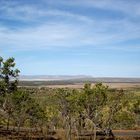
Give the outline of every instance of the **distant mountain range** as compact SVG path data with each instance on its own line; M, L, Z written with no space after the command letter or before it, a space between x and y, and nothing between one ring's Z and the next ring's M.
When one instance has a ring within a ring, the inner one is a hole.
M82 75L76 75L72 76L68 75L21 75L19 78L20 81L67 81L82 82L88 81L93 82L129 82L140 83L140 78L123 78L107 77L97 77Z
M78 75L70 76L72 75L21 75L19 78L19 80L24 81L33 81L31 80L40 81L51 81L62 80L66 80L81 79L85 79L92 78L92 76Z

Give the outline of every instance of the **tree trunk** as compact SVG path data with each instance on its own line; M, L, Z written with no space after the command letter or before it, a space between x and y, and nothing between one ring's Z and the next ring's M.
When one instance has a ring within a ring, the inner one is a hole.
M70 115L69 122L69 140L71 140L71 128L72 130L71 121L71 117Z
M19 121L17 131L18 135L20 131L20 119Z
M94 128L94 138L92 139L96 140L96 126L97 125L93 124Z
M9 130L9 126L10 118L10 114L8 115L7 126L7 130Z
M72 128L71 123L71 117L68 117L66 124L66 129L65 127L66 131L65 129L66 133L66 140L72 140L71 135L71 126Z

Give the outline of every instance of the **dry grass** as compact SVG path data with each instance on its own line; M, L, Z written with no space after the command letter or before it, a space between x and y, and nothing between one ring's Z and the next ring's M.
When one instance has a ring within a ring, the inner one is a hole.
M121 89L135 88L140 88L140 83L104 83L104 84L109 86L111 88L115 88L120 89L123 88ZM85 83L75 83L75 84L61 85L49 85L45 87L54 88L67 88L65 87L70 88L83 88L84 84ZM95 83L92 83L93 86Z

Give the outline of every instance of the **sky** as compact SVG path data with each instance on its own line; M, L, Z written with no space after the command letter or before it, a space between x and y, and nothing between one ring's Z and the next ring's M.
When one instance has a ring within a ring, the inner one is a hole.
M90 75L96 77L140 77L140 0L67 0L0 0L0 55L5 59L10 57L14 57L16 62L16 67L21 70L21 75Z

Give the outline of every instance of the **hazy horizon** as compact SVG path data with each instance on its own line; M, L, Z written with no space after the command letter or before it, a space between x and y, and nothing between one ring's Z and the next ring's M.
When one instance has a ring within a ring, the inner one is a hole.
M92 79L96 78L100 78L99 79L105 78L106 80L106 78L119 79L120 78L121 79L125 78L123 79L140 79L140 77L110 77L112 76L108 77L98 77L91 75L20 75L19 78L27 78L25 77L29 78L33 77L31 78L38 78L36 77L40 78L44 78L42 79L49 78L53 78L57 77L60 78L58 77L63 78L63 77L66 78L70 78L68 77L73 78L79 78L77 77L82 78L94 78Z
M5 59L11 57L15 57L16 67L21 71L21 75L90 75L96 77L131 77L133 78L140 77L140 11L140 1L138 0L86 0L69 0L71 1L63 0L23 0L0 0L0 55Z

